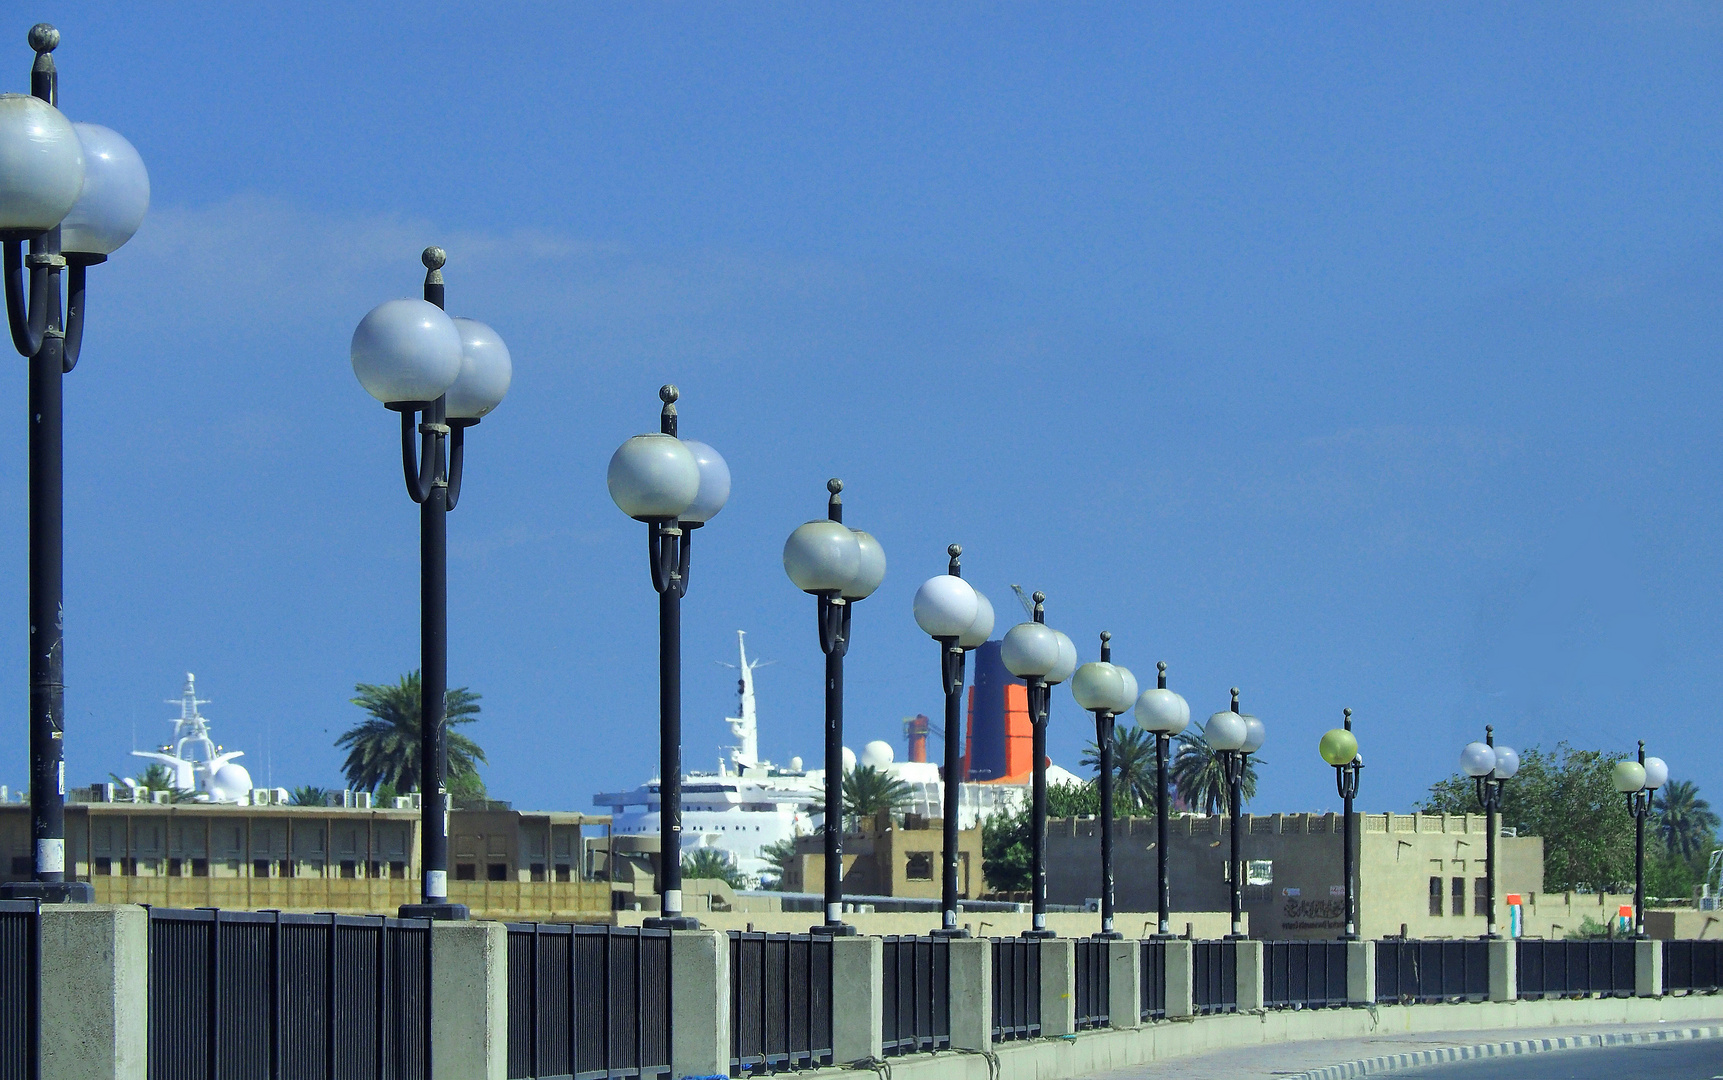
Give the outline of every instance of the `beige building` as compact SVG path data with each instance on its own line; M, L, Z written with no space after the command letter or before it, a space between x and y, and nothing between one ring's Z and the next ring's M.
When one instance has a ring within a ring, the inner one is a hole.
M419 812L412 809L232 805L199 803L73 802L66 806L67 871L94 884L97 902L301 911L388 912L420 897ZM450 813L450 899L495 917L603 917L611 908L608 882L593 880L586 853L609 832L609 817L573 813L491 810ZM28 880L32 869L28 805L0 804L0 880Z
M1366 937L1462 938L1485 933L1485 816L1476 815L1406 814L1356 814L1359 934ZM1242 849L1247 868L1243 899L1254 937L1269 939L1334 937L1344 930L1341 816L1336 814L1243 815ZM1183 815L1169 822L1169 872L1172 906L1189 911L1229 909L1230 822L1225 816ZM1048 884L1050 903L1080 904L1099 895L1099 821L1085 818L1049 821ZM1121 910L1155 910L1157 828L1153 818L1131 818L1115 823L1115 905ZM1542 889L1543 841L1536 837L1498 837L1500 922L1506 923L1505 894L1522 894L1528 935L1547 935L1556 907L1536 904Z
M894 823L884 812L875 821L864 823L860 831L844 837L842 884L845 894L936 899L941 898L943 866L943 819L906 815L901 823ZM795 857L786 867L782 885L787 892L823 892L825 861L823 836L816 834L797 838ZM982 831L978 828L959 832L958 891L962 899L977 899L987 890L982 871Z

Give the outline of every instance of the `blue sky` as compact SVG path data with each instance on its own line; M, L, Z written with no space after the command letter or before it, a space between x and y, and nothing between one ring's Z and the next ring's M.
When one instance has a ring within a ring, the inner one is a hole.
M346 342L366 309L417 289L423 245L447 247L450 310L492 323L514 351L514 391L470 438L466 487L450 524L451 682L482 692L490 789L524 807L587 809L592 792L640 782L655 768L655 615L642 532L608 502L603 468L618 442L655 426L658 384L681 385L683 430L724 452L736 477L732 504L700 536L685 617L686 759L716 761L738 627L759 655L763 751L818 756L821 665L812 608L780 570L783 536L822 510L825 478L844 477L849 520L880 537L891 565L884 587L858 610L848 672L850 745L898 735L902 716L939 708L936 652L911 621L908 600L954 540L1004 620L1016 617L1008 583L1046 591L1050 618L1090 657L1102 628L1145 681L1161 658L1200 716L1224 707L1229 685L1269 724L1258 810L1331 809L1338 802L1315 741L1351 705L1367 760L1363 805L1406 810L1490 721L1507 743L1625 748L1638 736L1715 798L1723 789L1715 739L1720 663L1718 364L1723 16L1701 4L1186 9L1169 6L296 5L291 20L244 5L66 5L15 14L12 88L27 85L29 22L58 23L65 111L125 132L151 167L155 203L139 237L93 276L85 359L67 382L67 758L71 783L129 769L126 750L162 741L183 671L196 671L220 739L274 784L336 783L352 688L417 666L416 513L400 485L396 426L351 377ZM21 365L0 389L0 607L0 673L0 783L25 781L25 385ZM1051 723L1054 758L1071 767L1093 727L1061 691Z

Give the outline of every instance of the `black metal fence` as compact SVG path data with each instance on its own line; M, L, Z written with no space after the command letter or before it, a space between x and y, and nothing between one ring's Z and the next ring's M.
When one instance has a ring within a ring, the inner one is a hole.
M1109 940L1100 939L1076 939L1074 943L1075 951L1075 977L1076 987L1075 1024L1078 1029L1106 1027L1110 1021Z
M1636 988L1635 965L1635 942L1628 940L1518 940L1516 965L1517 993L1520 997L1559 997L1599 995L1633 996Z
M513 1080L572 1076L580 1079L668 1077L670 1069L670 934L667 930L546 923L509 923L508 930L508 1076Z
M1347 944L1341 941L1308 940L1264 942L1263 949L1264 1002L1267 1008L1311 1008L1344 1006L1347 1002Z
M1376 942L1376 996L1379 1003L1436 1002L1462 1000L1481 1001L1489 996L1488 944L1481 940L1449 941L1426 941L1390 939Z
M735 1076L824 1065L832 1063L832 939L828 936L733 932L729 932L731 991L731 1074Z
M1237 951L1232 941L1193 941L1193 1005L1196 1013L1202 1014L1237 1012Z
M992 982L992 1038L996 1042L1039 1037L1041 1028L1040 1005L1041 961L1041 940L1034 938L991 938Z
M33 1080L35 1071L40 973L39 914L37 901L0 901L0 1080Z
M1711 991L1723 989L1723 939L1672 940L1663 942L1663 984L1665 993L1676 991Z
M950 955L949 938L887 936L882 939L882 989L883 1054L889 1056L943 1049L950 1047Z
M429 921L326 914L157 909L149 910L148 1080L248 1080L260 1076L301 1080L424 1080L428 1079L430 940Z
M1140 1020L1164 1019L1166 1015L1166 942L1162 940L1142 940L1140 944Z

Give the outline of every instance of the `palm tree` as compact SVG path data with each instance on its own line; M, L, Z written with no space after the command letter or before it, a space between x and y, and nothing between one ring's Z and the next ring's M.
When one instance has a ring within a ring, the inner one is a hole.
M421 790L420 733L422 683L419 671L412 671L394 685L357 684L352 702L370 715L341 736L335 745L349 749L344 769L348 782L357 790L372 790L387 782L397 793ZM480 711L480 696L463 687L446 691L445 708L447 725L448 783L451 791L468 789L478 782L477 763L488 761L479 745L453 728L473 722Z
M324 805L329 789L310 785L303 785L294 788L291 793L291 804L298 806L319 806Z
M1211 816L1229 810L1229 788L1222 760L1216 752L1210 749L1199 733L1187 731L1176 737L1177 748L1169 770L1174 787L1187 805L1201 808ZM1247 802L1254 797L1256 782L1256 766L1263 762L1256 754L1247 757L1241 780L1241 796Z
M682 874L685 879L711 879L722 880L734 888L743 888L746 883L745 876L724 851L712 848L700 848L682 858Z
M1155 735L1135 725L1115 729L1113 754L1116 783L1115 796L1123 795L1125 801L1138 808L1153 808L1156 798ZM1096 743L1090 742L1080 763L1099 773L1099 751Z
M195 800L196 792L175 787L173 775L164 764L157 762L149 765L134 778L135 789L149 793L166 792L168 802L189 802ZM115 773L109 773L116 784L126 784L126 780Z
M1716 843L1716 831L1720 823L1719 817L1710 807L1706 800L1698 798L1694 782L1674 780L1667 783L1655 800L1656 828L1668 851L1690 860L1707 855Z
M760 857L774 865L777 879L769 884L762 880L762 888L775 889L782 889L787 867L796 858L796 841L794 837L785 837L761 848Z
M871 820L883 811L894 811L910 800L913 793L907 784L874 767L861 765L845 775L842 782L843 809L847 818L859 821Z

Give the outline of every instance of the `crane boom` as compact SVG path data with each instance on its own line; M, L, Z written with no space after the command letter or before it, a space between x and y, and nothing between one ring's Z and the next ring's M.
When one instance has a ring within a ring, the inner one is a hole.
M1031 601L1020 585L1014 583L1010 586L1022 605L1026 613L1032 620L1034 615L1034 609Z

